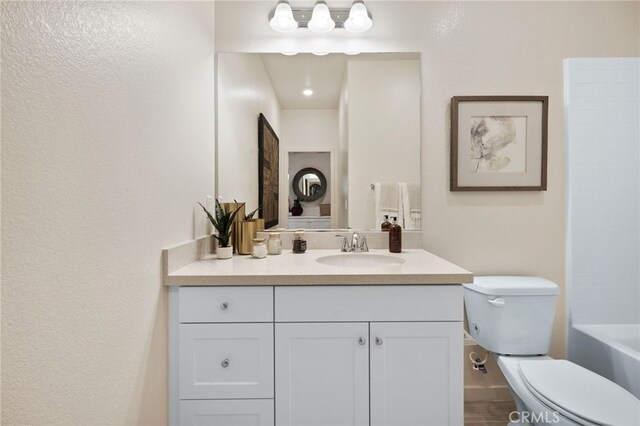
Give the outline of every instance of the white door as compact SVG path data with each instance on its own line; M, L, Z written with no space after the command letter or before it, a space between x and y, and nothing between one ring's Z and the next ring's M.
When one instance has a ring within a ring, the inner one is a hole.
M273 324L180 324L179 381L180 399L242 398L273 398Z
M461 322L415 322L409 323L398 322L394 323L370 323L371 369L371 426L390 426L463 425L463 331Z
M264 399L262 400L188 400L180 402L180 426L274 426L274 403L273 399Z
M368 323L277 323L275 335L276 343L276 421L279 426L324 426L369 425L369 356Z

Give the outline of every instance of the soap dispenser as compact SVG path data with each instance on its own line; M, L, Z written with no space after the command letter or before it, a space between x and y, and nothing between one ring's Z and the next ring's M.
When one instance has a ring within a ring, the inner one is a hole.
M389 217L388 215L384 215L384 220L381 225L381 230L384 231L389 231L391 224L389 221Z
M397 222L397 217L393 217L393 222L389 228L389 251L392 253L402 253L402 230L401 226Z

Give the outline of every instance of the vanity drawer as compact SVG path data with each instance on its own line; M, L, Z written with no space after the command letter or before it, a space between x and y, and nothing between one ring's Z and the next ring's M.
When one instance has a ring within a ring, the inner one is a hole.
M273 287L180 287L179 303L180 323L225 322L273 322Z
M189 400L180 402L180 426L199 426L205 424L209 426L274 426L274 399L258 399L250 400Z
M180 399L252 398L273 398L274 385L273 332L273 324L180 324L179 351L180 362L179 373L179 389Z
M275 322L334 321L463 321L463 285L390 285L388 286L343 286L275 287Z

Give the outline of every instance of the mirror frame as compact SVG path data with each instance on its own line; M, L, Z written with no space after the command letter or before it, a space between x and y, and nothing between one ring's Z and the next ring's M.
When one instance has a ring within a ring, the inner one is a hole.
M326 194L327 188L327 182L326 178L322 172L317 169L308 167L309 168L304 168L297 172L292 181L292 185L294 192L299 200L305 202L309 202L316 201L322 198ZM299 184L302 177L307 174L315 174L320 180L320 188L319 192L313 195L307 195L303 194L299 187Z

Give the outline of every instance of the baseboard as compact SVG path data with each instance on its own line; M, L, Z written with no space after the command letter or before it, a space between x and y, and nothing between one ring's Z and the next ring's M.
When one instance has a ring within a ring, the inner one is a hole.
M488 387L476 386L466 386L464 389L464 398L465 402L499 401L504 401L512 399L507 386L492 386Z

